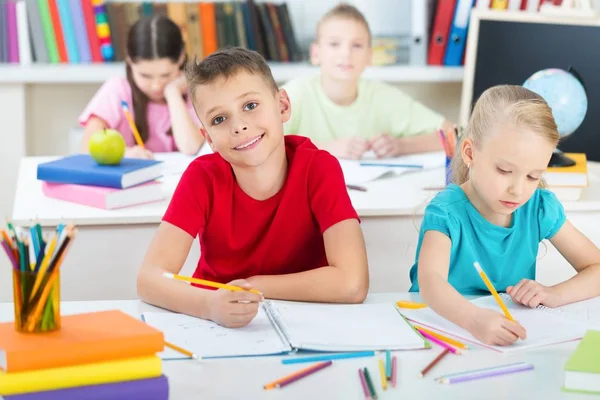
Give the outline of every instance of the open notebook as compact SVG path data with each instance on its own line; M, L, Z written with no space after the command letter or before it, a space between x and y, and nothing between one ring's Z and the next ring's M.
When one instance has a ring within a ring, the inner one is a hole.
M422 349L428 346L423 338L410 326L393 305L389 303L348 305L286 302L282 301L266 301L259 308L258 314L252 322L244 327L236 329L224 328L212 322L180 314L156 312L143 313L143 319L150 325L162 331L166 340L195 353L204 358L252 356L282 354L297 350L326 351L330 352L376 350L399 350ZM179 354L167 349L161 355L163 359L182 358Z
M502 298L514 319L520 323L527 331L527 339L519 340L510 346L491 346L483 344L465 330L440 316L430 308L416 309L418 310L403 309L402 314L410 320L420 325L432 328L474 343L502 352L507 353L580 339L589 327L589 323L578 317L572 313L568 313L542 306L533 309L514 303L507 294L500 294ZM501 310L493 296L486 296L471 301L477 306L492 309L502 314Z

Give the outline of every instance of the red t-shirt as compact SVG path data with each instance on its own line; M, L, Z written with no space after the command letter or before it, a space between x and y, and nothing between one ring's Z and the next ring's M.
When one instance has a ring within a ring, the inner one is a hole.
M288 174L284 185L276 195L264 201L255 200L246 194L238 185L230 164L217 153L202 156L193 161L182 176L163 219L187 232L193 237L200 235L201 256L193 277L225 283L235 279L242 279L257 275L287 274L304 271L328 265L322 233L335 224L346 219L359 218L349 198L341 168L337 159L325 151L318 150L308 138L288 134L284 139L288 163Z

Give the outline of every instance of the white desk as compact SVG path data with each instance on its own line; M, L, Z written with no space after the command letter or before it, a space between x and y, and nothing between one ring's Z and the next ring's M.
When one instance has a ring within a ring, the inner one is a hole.
M262 385L304 367L299 365L281 365L281 356L205 360L199 361L163 361L163 370L169 380L171 400L200 398L211 399L325 399L364 400L358 377L358 368L368 367L379 399L442 399L446 400L489 399L591 399L590 395L568 394L561 391L564 380L563 366L574 350L578 341L516 354L506 355L475 346L460 356L449 355L422 379L416 376L441 350L436 344L431 350L406 351L394 352L398 357L398 386L384 392L381 388L377 358L365 358L334 361L334 365L312 376L297 382L283 389L263 390ZM487 367L502 365L521 361L535 365L533 371L453 385L442 385L435 382L434 378L446 374ZM137 318L145 311L161 311L156 308L136 300L118 301L62 302L61 307L62 315L112 309L120 309ZM416 299L405 293L369 295L367 302L394 302L401 299ZM13 321L12 303L0 303L0 322Z
M36 168L39 163L53 159L49 157L29 157L21 160L14 207L12 217L14 223L28 225L36 217L43 226L51 227L60 222L75 222L79 228L78 236L65 261L62 271L63 299L70 300L136 299L135 280L136 273L154 233L168 204L168 200L183 171L192 158L176 154L160 154L156 157L166 160L165 190L168 198L161 202L108 211L48 198L41 193L41 182L36 180ZM380 179L366 184L368 192L350 191L351 199L361 219L368 252L372 292L407 291L410 285L408 272L414 261L420 223L425 204L437 192L421 190L422 187L441 186L444 178L443 167L431 170ZM594 226L600 219L600 166L591 162L591 185L584 193L581 201L564 203L571 221L596 242L600 244L600 231ZM538 274L543 282L552 283L571 277L572 269L549 244L548 253L541 259ZM0 269L0 301L9 301L9 271ZM196 241L185 264L183 273L191 273L195 267L199 256L199 247ZM543 246L541 256L547 251Z

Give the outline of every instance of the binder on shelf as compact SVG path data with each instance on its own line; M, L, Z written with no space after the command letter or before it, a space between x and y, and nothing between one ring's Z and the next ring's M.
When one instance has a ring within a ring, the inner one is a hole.
M428 54L428 65L443 65L444 61L444 55L446 50L448 35L449 35L454 11L457 0L439 0L437 5L429 47Z
M470 15L474 0L458 0L455 10L452 27L451 29L444 59L444 65L449 66L458 66L462 64L465 47L467 33Z
M427 65L427 59L428 27L428 2L421 0L412 0L411 7L411 35L409 59L410 64L415 65Z

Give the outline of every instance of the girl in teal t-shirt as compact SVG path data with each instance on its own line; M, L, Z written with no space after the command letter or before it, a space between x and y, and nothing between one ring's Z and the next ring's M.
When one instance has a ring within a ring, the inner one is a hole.
M539 305L555 307L600 295L600 250L567 220L562 206L553 193L543 188L542 175L558 142L559 134L549 106L539 95L520 86L502 85L486 90L475 105L465 135L461 140L452 164L454 182L434 198L426 208L419 236L416 261L410 272L412 284L411 291L420 291L423 300L437 313L467 330L481 341L494 345L508 345L526 337L525 328L494 311L477 307L461 295L490 293L472 264L479 262L497 291L505 291L517 303L533 308ZM548 288L535 281L536 259L540 242L547 238L578 272L573 278Z

